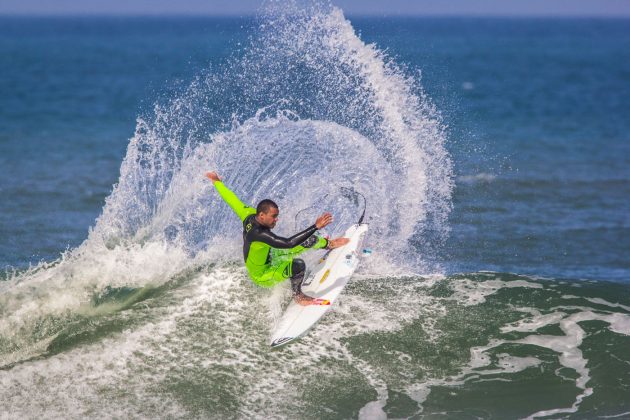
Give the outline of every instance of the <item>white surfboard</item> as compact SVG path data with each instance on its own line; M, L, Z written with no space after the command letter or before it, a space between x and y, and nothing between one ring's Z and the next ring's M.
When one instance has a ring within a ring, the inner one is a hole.
M316 298L328 300L330 305L317 305L303 306L293 301L289 305L282 316L275 331L273 332L271 340L271 347L277 347L290 342L305 334L330 308L348 282L358 265L363 239L368 228L368 224L355 224L348 228L343 236L350 239L349 243L331 251L323 257L311 273L302 283L302 290L306 295Z

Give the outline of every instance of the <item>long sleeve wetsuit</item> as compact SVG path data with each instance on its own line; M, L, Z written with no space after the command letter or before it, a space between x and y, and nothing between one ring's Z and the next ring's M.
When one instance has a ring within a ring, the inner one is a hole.
M270 287L286 279L294 276L295 266L293 257L310 248L315 249L327 247L328 242L325 238L314 235L317 230L315 224L289 238L284 238L275 234L267 227L260 224L256 219L256 210L250 206L246 205L219 180L213 184L223 199L239 217L243 224L243 253L248 273L255 283L264 287ZM300 264L296 264L303 269L303 263L300 259Z

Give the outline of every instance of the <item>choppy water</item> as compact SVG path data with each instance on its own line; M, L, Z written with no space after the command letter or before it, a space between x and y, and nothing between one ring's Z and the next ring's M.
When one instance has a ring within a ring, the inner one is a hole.
M336 7L293 7L265 10L257 20L2 18L0 49L12 64L4 68L1 141L2 160L11 175L2 177L2 263L11 267L0 283L0 383L3 416L12 417L385 418L620 418L630 415L628 399L630 315L628 248L628 123L620 113L628 94L629 34L625 21L413 20L360 19L354 25ZM333 235L356 217L358 205L340 191L351 187L367 196L372 257L366 259L334 310L303 340L272 352L268 346L270 331L290 296L287 286L265 291L252 285L240 261L239 223L213 191L202 173L216 168L239 195L250 203L272 196L281 206L279 232L287 234L325 208L337 214Z

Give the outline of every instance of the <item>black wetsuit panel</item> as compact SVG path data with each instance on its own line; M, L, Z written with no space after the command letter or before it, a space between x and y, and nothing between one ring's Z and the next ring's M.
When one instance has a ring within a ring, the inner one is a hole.
M289 238L284 238L275 234L267 227L260 224L256 219L256 215L250 215L243 220L243 252L245 260L247 261L252 242L261 242L273 248L280 249L289 249L304 243L308 239L318 230L315 224ZM268 249L267 262L270 258L270 253Z

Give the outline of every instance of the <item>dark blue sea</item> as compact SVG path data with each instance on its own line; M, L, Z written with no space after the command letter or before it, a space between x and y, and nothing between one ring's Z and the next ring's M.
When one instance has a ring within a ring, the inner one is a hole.
M1 417L328 418L630 418L630 34L628 19L354 17L332 7L285 8L266 10L256 17L0 17L0 371ZM268 345L271 332L289 298L288 287L260 290L250 282L242 265L240 225L202 175L215 169L246 203L272 196L282 208L278 232L289 236L318 211L331 210L338 218L327 234L341 233L361 209L341 191L353 190L366 196L372 258L366 259L333 310L304 339L273 352Z

